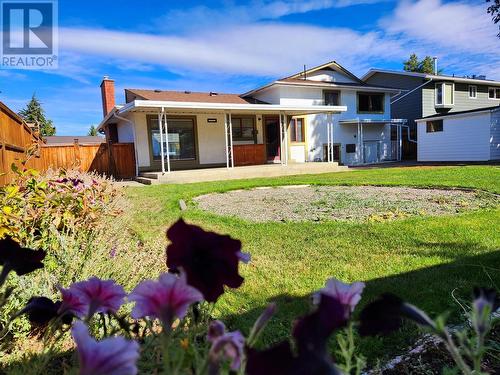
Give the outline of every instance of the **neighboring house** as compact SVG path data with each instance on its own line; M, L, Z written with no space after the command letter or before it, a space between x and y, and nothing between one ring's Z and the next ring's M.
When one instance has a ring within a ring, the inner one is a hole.
M416 136L416 119L436 115L442 115L500 105L500 81L486 80L484 76L469 78L442 75L400 71L394 71L378 69L370 69L361 79L369 84L380 85L402 89L401 93L391 99L391 111L393 116L407 119L411 130L410 139L415 140ZM407 141L408 137L406 133L403 138Z
M98 144L105 143L106 141L104 137L98 136L46 136L44 138L46 145L70 145L76 143L81 145Z
M406 121L391 119L390 98L401 90L366 84L334 61L277 81L240 95L183 91L125 89L125 105L115 106L114 82L105 76L101 86L104 118L98 129L105 132L108 142L133 142L135 146L137 171L166 171L170 170L271 163L338 162L349 165L380 162L399 159L402 127Z
M500 106L495 106L487 108L429 116L421 119L417 119L418 145L417 161L481 161L500 160Z

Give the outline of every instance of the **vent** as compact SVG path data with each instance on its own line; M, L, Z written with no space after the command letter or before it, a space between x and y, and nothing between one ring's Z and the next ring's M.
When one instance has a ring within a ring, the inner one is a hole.
M156 89L155 88L154 92L158 93L162 92L162 90Z
M219 94L216 92L210 92L209 95L212 96L216 96Z
M184 91L185 94L191 94L191 91Z

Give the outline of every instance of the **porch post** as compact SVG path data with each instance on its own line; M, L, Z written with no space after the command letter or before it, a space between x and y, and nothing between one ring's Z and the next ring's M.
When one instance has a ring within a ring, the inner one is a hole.
M398 127L399 129L398 150L398 161L401 161L402 157L402 127L399 123ZM408 131L409 133L409 129L408 127Z
M361 159L364 164L364 141L363 126L363 122L360 122L360 126L361 142Z
M330 129L330 124L329 119L327 114L327 160L328 164L331 160L330 161L331 156L330 145L331 144L330 139L331 134Z
M281 165L284 165L283 153L283 127L282 114L280 111L279 116L279 128L280 146L280 159Z
M160 134L160 152L161 166L162 174L165 174L164 152L163 143L163 120L164 108L162 108L160 113L159 111L158 116L158 122Z
M229 155L228 142L229 130L228 119L228 115L225 111L224 113L224 133L225 145L226 165L227 169L229 169Z
M165 128L166 146L167 164L167 170L169 174L171 171L170 159L169 152L169 145L168 128L168 124L167 115L168 114L164 113L164 122Z
M360 142L361 138L360 125L359 119L358 118L357 127L357 141L358 147L357 151L358 159L358 163L361 164L361 147Z
M230 146L229 146L231 162L231 168L234 168L234 162L233 145L232 126L232 115L230 111L229 113L229 140Z
M283 113L284 134L283 136L284 140L284 147L285 151L284 155L285 165L286 167L288 163L288 121L286 113Z
M328 148L329 146L329 160L330 162L334 162L334 130L333 117L333 113L328 113L327 116L327 120L329 127L328 131L329 133L329 143Z

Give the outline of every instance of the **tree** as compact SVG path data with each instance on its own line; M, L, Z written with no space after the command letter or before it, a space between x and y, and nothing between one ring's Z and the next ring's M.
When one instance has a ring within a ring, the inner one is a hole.
M404 70L411 72L416 72L432 74L434 73L434 62L432 56L426 56L423 60L419 60L417 55L414 53L410 55L408 60L404 62Z
M493 0L491 5L487 8L487 14L491 14L494 24L496 24L500 22L500 0ZM499 32L497 35L500 39L500 24L499 27ZM487 3L491 2L491 0L486 0Z
M52 120L46 119L45 112L41 105L40 101L35 97L35 94L33 94L32 98L25 108L21 110L18 114L23 118L25 122L29 123L33 123L39 129L41 136L48 136L55 135L56 129L53 125Z
M90 136L97 136L98 134L96 127L93 125L90 126L90 127L87 135Z

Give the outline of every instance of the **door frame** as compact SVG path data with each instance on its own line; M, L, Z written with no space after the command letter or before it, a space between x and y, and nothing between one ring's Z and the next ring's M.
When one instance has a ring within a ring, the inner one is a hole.
M281 136L280 131L280 120L279 115L264 115L263 117L262 115L263 137L263 142L265 146L265 154L266 162L269 163L273 163L280 162L281 160L281 149L279 141ZM268 146L267 137L268 133L266 121L273 118L277 119L278 132L278 136L277 155L274 156L274 159L269 159L268 156Z

